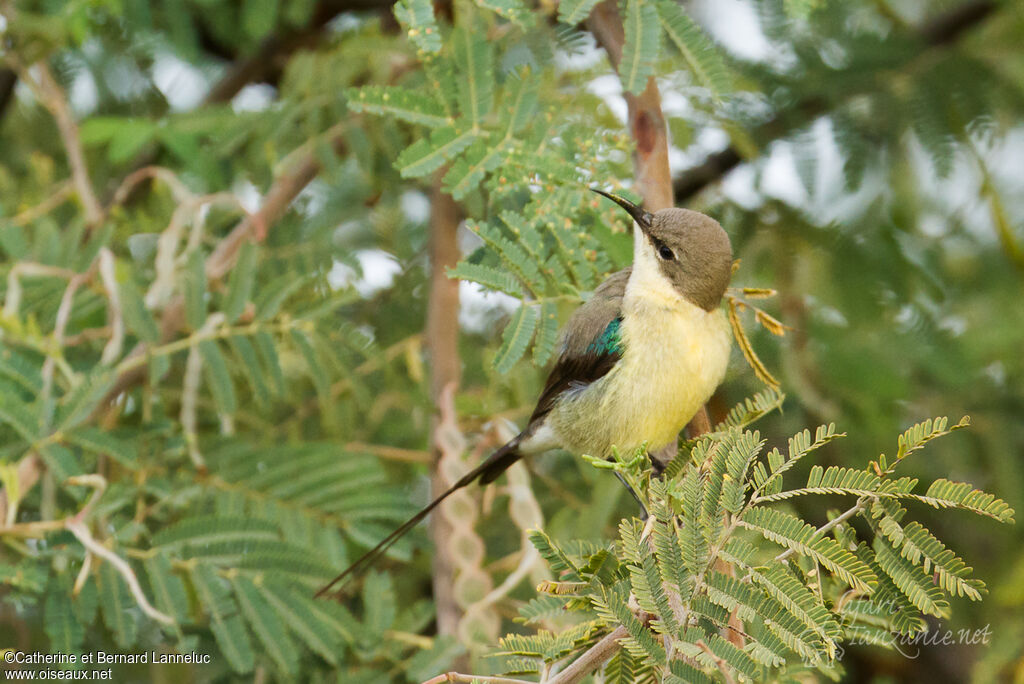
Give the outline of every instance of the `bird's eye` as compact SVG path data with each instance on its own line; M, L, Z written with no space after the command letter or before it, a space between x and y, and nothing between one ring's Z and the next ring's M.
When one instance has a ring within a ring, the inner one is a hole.
M674 252L668 247L664 245L659 247L658 253L660 257L664 260L670 260L674 259Z

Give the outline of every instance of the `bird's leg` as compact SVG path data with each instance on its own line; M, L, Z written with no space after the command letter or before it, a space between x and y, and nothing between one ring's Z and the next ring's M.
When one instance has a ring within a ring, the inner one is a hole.
M626 480L622 474L615 470L615 475L633 497L641 509L642 513L641 519L645 521L649 518L649 513L642 499Z
M678 446L677 442L673 441L667 445L655 451L649 451L648 453L652 466L653 476L660 478L669 464L677 454Z

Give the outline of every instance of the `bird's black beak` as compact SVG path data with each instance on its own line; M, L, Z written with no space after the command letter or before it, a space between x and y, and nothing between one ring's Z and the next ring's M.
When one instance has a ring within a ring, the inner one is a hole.
M594 192L607 198L615 202L629 213L646 235L652 226L653 215L642 208L623 198L603 191L596 188L589 188Z

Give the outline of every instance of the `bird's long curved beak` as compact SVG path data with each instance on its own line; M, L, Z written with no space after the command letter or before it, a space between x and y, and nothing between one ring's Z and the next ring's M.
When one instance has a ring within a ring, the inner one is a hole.
M629 213L646 235L652 225L653 217L651 213L646 211L641 207L621 197L608 193L596 188L589 188L594 192L607 198L615 202Z

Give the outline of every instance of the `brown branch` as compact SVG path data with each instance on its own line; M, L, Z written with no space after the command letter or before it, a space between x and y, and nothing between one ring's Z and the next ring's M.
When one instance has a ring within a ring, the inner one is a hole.
M624 94L628 109L628 124L631 136L635 144L634 165L637 189L643 197L645 208L652 211L673 206L672 188L668 157L668 139L658 86L653 77L648 80L645 90L638 95L628 92ZM594 35L599 45L605 49L613 68L618 70L625 41L623 25L616 3L612 0L605 0L594 8L587 23L588 28Z
M432 462L431 455L427 451L354 441L346 443L341 448L347 452L364 452L386 460L424 464Z
M447 672L422 682L422 684L468 683L479 682L482 684L534 684L526 680L497 676L475 675L466 674L455 672Z
M923 24L916 32L918 41L926 48L933 49L956 42L969 30L994 13L1000 4L991 0L970 0L963 4ZM707 156L704 161L681 174L674 182L675 203L681 205L709 185L720 180L744 160L738 149L733 145ZM828 102L819 97L810 97L799 101L790 109L780 113L774 118L756 128L752 137L764 144L781 138L799 126L803 125L828 112L830 107ZM846 100L865 93L864 89L852 89L846 95Z
M731 674L731 669L727 661L715 654L703 640L700 640L695 643L704 653L712 659L722 675L726 684L735 684L735 680Z
M547 684L574 684L599 668L621 648L620 640L628 636L628 630L623 626L619 626L582 654L571 664L550 680Z
M918 31L919 38L926 46L933 47L947 44L957 41L964 32L983 20L998 8L999 3L992 0L970 0L926 22Z
M431 193L429 248L430 281L424 339L431 369L430 386L432 405L439 410L442 406L442 396L448 387L453 394L460 381L460 361L458 353L458 324L459 300L458 281L448 278L446 270L455 266L460 256L456 237L459 221L459 208L452 198L441 190L442 174L438 173L435 177ZM454 593L455 565L447 543L454 529L442 514L431 516L429 529L434 545L432 582L439 635L456 635L463 612L459 606ZM434 470L431 480L432 496L439 495L450 487L438 466L443 452L437 438L437 415L432 424L430 449Z

